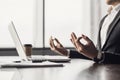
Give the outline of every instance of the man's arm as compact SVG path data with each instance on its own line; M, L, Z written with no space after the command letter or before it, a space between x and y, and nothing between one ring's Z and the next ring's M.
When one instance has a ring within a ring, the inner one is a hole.
M81 54L77 51L73 50L70 50L70 52L69 57L72 58L78 58L82 59L93 60Z
M96 63L111 64L120 64L120 55L110 52L102 52L102 57L100 61L94 60ZM77 58L89 60L93 60L85 56L74 50L70 50L70 52L69 57L72 58Z

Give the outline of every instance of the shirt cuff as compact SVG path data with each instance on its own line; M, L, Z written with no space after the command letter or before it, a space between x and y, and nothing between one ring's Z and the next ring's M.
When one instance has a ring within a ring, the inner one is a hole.
M103 52L99 51L98 52L97 58L100 59L102 58L102 53Z
M103 61L104 57L104 53L99 51L98 50L98 55L92 60L95 61L97 63L101 63Z
M68 52L67 57L70 57L70 49L67 49Z

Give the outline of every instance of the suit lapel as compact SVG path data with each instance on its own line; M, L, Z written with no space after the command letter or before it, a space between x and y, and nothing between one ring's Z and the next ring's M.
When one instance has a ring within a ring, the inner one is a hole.
M120 10L118 13L111 24L110 25L108 29L108 32L107 32L105 44L103 45L103 49L104 48L112 32L117 22L119 21L120 17Z
M107 16L108 15L104 16L100 23L99 28L97 41L97 46L98 50L101 50L101 38L100 34L102 26L104 21Z

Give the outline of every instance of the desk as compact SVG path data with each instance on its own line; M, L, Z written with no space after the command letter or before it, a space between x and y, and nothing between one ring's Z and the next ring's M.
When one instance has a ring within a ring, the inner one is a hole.
M18 68L11 69L7 68L5 69L1 69L0 72L8 72L13 71L14 73L11 79L12 80L119 80L120 78L120 65L110 65L112 64L106 65L96 64L92 61L80 59L72 59L70 63L64 63L64 67L59 67L43 68L20 68L16 69ZM8 75L7 73L6 77Z

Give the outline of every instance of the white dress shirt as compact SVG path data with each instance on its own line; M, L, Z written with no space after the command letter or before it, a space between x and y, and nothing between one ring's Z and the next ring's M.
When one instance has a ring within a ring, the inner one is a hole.
M102 26L100 36L101 34L100 38L101 36L101 46L102 48L106 40L106 36L108 29L110 25L113 21L118 12L119 12L120 8L120 4L116 5L118 6L112 7L113 9L112 10L105 19Z

